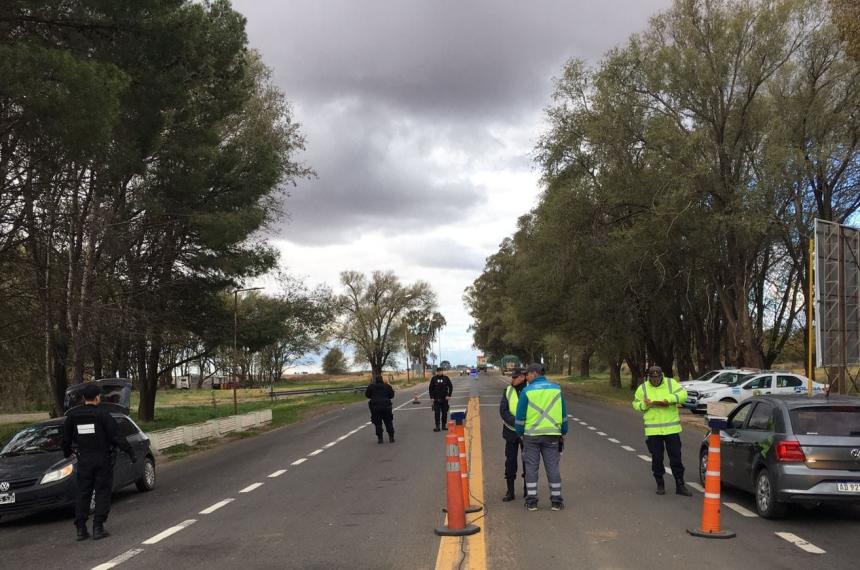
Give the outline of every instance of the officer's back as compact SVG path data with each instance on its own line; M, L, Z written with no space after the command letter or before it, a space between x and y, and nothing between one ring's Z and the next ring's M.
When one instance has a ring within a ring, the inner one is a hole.
M75 442L79 455L109 455L112 447L111 434L117 430L116 421L111 415L108 409L99 405L82 405L71 409L67 413L64 434L68 433L70 440Z

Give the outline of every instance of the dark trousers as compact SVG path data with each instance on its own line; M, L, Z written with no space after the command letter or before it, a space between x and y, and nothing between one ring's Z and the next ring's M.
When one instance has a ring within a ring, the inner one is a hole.
M670 465L675 479L678 481L684 481L684 467L682 461L682 446L680 434L675 434L660 436L646 436L646 444L652 458L652 473L657 481L662 481L665 473L664 462L664 449L669 458Z
M436 427L445 426L447 423L447 419L449 408L449 404L447 400L437 400L433 402L434 419Z
M374 425L378 438L381 438L383 433L383 422L385 426L385 429L389 435L394 435L393 418L393 412L391 408L371 410L371 421Z
M515 439L505 437L505 479L510 480L515 480L517 477L518 461L518 455L523 446L521 438ZM522 477L525 478L525 466L523 462ZM525 483L524 485L524 495L525 493ZM524 463L524 454L522 457Z
M106 521L110 512L113 477L113 468L109 456L101 457L93 457L81 456L78 460L77 467L77 495L75 509L75 522L77 526L85 525L89 517L91 503L93 492L95 492L95 506L93 519L95 523L102 523Z

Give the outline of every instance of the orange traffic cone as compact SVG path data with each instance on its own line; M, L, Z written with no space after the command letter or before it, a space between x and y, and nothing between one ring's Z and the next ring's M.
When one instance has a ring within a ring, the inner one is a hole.
M720 477L720 440L719 429L713 429L709 437L709 443L707 459L707 468L705 480L705 491L701 529L687 529L688 533L694 536L708 538L726 539L736 537L736 532L721 529L721 505L720 492L721 488Z
M465 425L454 423L454 432L457 436L458 442L459 455L462 485L463 502L466 513L480 512L483 507L471 504L470 484L469 479L469 471L467 459L465 437Z
M450 432L446 437L446 458L447 492L447 525L438 527L434 531L436 535L445 536L464 536L474 534L481 530L476 525L466 524L461 482L459 448L456 434Z
M413 396L412 404L415 405L421 404L418 398L418 396L417 394Z

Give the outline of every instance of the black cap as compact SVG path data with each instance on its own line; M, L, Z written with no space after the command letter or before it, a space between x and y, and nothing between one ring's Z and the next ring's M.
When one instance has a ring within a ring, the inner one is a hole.
M96 399L101 393L101 389L98 385L92 384L88 384L80 391L85 401L92 401Z
M662 371L661 367L656 365L651 367L648 370L648 374L649 376L658 377L662 377L663 372Z
M544 374L545 372L545 367L543 363L531 363L527 368L527 372L535 372L540 374Z
M513 369L512 368L511 375L512 378L522 376L526 373L525 372L522 368L518 367Z

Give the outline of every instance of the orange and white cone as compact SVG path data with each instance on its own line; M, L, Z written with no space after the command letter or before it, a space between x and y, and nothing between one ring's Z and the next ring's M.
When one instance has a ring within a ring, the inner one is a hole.
M721 470L720 465L720 439L719 430L713 430L709 437L703 511L701 529L687 529L688 533L694 536L708 538L722 539L735 538L736 532L721 529L721 499L720 492L721 488L720 475Z
M461 482L459 448L456 434L450 432L446 437L446 468L447 490L447 524L436 528L434 531L436 535L445 536L464 536L474 534L481 530L478 526L466 523Z

